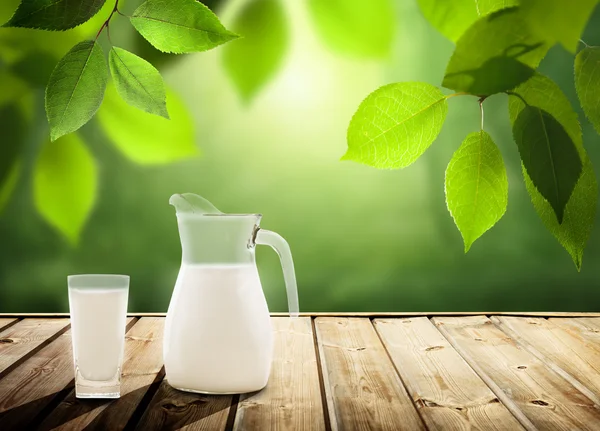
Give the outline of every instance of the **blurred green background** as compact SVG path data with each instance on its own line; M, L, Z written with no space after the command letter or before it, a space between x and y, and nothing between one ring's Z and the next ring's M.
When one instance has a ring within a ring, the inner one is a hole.
M326 44L315 29L306 1L282 1L289 40L279 69L249 102L240 96L224 68L223 46L207 53L181 56L159 54L137 36L125 17L116 17L111 25L112 43L134 51L154 63L188 110L198 154L189 158L189 150L177 155L178 135L166 133L163 145L173 149L172 164L153 159L156 148L143 148L145 127L125 131L127 118L116 115L108 134L96 118L78 133L95 157L99 174L95 206L75 247L44 221L35 208L31 175L40 147L49 135L43 107L43 74L78 41L99 28L104 18L67 33L53 33L20 29L0 29L0 106L10 98L19 98L27 105L30 119L26 128L23 171L12 196L0 216L0 312L68 312L66 275L80 273L122 273L131 275L129 311L166 311L179 267L181 253L174 211L167 203L172 193L191 192L201 194L225 212L262 212L264 227L278 232L288 240L294 256L302 311L599 310L600 229L595 229L585 251L582 271L578 273L570 258L537 217L523 183L518 154L510 132L506 96L495 96L486 101L485 127L499 147L507 165L510 186L508 211L501 221L464 254L462 239L445 207L444 172L449 159L467 134L479 129L479 107L473 98L451 98L448 117L440 137L417 163L402 171L382 171L339 160L346 150L345 134L350 118L363 98L382 84L399 81L424 81L439 85L454 45L433 29L422 16L415 0L392 0L394 39L387 57L372 59L350 55ZM584 143L595 166L600 166L600 140L579 109L573 84L573 55L556 45L542 63L540 71L556 80L578 111L584 134ZM278 257L268 248L257 249L259 271L271 311L286 311L285 291ZM247 0L211 2L226 27L233 22ZM600 8L596 9L582 38L589 44L600 45ZM16 1L2 2L0 21L5 22L16 8ZM122 145L114 145L115 135L126 143L138 140L137 159ZM132 0L120 2L123 12L131 13L140 1ZM6 129L0 145L9 146ZM102 44L111 46L103 35Z

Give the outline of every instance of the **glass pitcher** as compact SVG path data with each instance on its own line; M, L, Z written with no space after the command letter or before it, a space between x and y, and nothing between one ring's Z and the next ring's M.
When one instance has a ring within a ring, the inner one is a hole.
M255 260L255 244L270 245L280 256L286 285L290 315L298 316L298 297L292 257L287 242L276 233L259 228L261 214L228 214L202 211L191 205L189 197L204 199L196 195L175 195L171 196L170 202L176 209L182 249L182 262L168 310L165 325L163 353L167 381L172 387L184 391L215 394L242 393L256 391L266 386L270 372L273 350L273 338L269 312L260 281Z

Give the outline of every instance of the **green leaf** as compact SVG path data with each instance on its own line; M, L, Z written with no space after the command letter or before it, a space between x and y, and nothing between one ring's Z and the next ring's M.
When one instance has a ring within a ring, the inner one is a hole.
M232 26L233 30L240 34L241 38L224 47L223 58L225 67L243 99L248 102L257 92L274 74L280 66L289 41L289 37L286 19L280 0L251 0L240 12Z
M583 162L583 168L582 173L565 208L562 225L560 224L551 205L536 188L529 177L525 168L522 169L526 187L536 211L547 229L552 233L571 256L578 270L580 270L585 246L591 234L595 221L598 196L598 187L594 172L594 168L584 149L580 126L577 115L571 106L569 101L557 85L547 77L538 74L531 79L517 88L515 92L521 96L528 104L544 110L552 115L564 128L572 139ZM512 124L526 106L519 97L511 96L509 100L509 111L510 119Z
M26 122L21 109L15 102L7 105L0 107L0 129L2 132L2 143L0 146L0 212L9 199L19 177L21 166L21 154L24 144L26 128Z
M371 93L361 104L351 120L347 133L348 151L341 159L354 161L378 168L385 168L389 169L406 167L418 159L432 143L440 132L447 113L447 103L446 98L439 89L427 83L415 82L406 82L386 85Z
M169 120L146 113L130 106L119 97L113 85L108 85L105 100L102 107L98 113L98 119L105 133L122 153L134 162L141 164L158 164L169 163L179 160L192 157L198 154L194 139L193 121L186 107L176 94L167 88L167 97L171 119Z
M520 0L523 13L533 30L543 37L551 45L558 41L571 53L575 53L581 36L592 13L599 0L579 0L575 3L564 0Z
M157 49L164 52L181 53L197 52L209 50L229 41L239 37L225 28L213 12L201 3L195 0L147 0L137 8L130 19L132 24L141 35Z
M161 116L168 119L169 117L166 105L166 92L163 80L159 72L149 63L143 59L123 49L114 46L109 53L109 61L111 72L117 92L130 105L149 113Z
M450 40L456 42L461 35L478 19L499 10L519 5L518 0L417 0L424 16L434 27Z
M587 117L594 127L596 131L600 134L600 47L587 47L577 54L575 61L575 84L578 96L582 107Z
M20 27L36 29L53 30L67 30L77 26L87 21L99 12L106 0L79 0L75 1L69 0L22 0L14 15L3 27Z
M64 135L77 130L91 119L101 105L108 77L107 66L100 45L93 41L84 41L74 47L59 61L50 78L46 91L46 110L51 130L51 139L55 140Z
M474 23L460 38L456 44L456 48L448 64L445 76L442 85L451 89L477 95L489 95L510 90L533 76L535 67L544 56L549 47L544 40L530 31L518 8L512 8L499 11Z
M356 0L308 0L308 8L317 32L323 41L329 48L337 52L355 57L378 58L386 57L390 51L394 35L395 25L395 13L393 4L391 0L372 0L368 1Z
M536 188L552 206L560 224L563 219L564 209L582 172L582 162L574 143L562 125L548 112L535 106L527 106L520 111L512 126L514 139L517 144L523 165Z
M34 198L36 208L46 221L60 232L73 244L78 243L79 235L94 205L97 187L97 171L93 157L79 137L75 133L52 142L48 141L44 144L35 165L33 178Z
M486 132L482 131L469 134L454 154L446 170L445 181L446 202L449 210L463 238L465 246L465 253L469 250L474 241L498 222L506 211L508 200L508 182L505 166L500 151Z

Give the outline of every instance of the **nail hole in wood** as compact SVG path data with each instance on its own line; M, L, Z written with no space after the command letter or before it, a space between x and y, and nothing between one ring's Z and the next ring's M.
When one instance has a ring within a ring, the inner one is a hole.
M14 340L13 340L9 338L2 338L1 340L0 338L0 343L3 344L7 344L14 343Z
M543 406L547 406L550 404L542 400L532 400L531 403L536 405Z

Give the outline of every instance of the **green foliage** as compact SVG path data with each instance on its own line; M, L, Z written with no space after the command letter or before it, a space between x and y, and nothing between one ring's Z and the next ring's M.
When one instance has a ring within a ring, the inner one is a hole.
M598 187L592 164L584 149L579 121L567 98L556 84L548 78L539 74L514 90L521 97L513 96L509 97L509 109L510 119L513 125L521 112L526 106L521 98L525 100L529 105L537 107L549 113L559 122L569 135L575 145L583 164L582 173L564 210L563 223L559 222L551 205L536 188L523 166L523 174L527 190L530 196L535 209L547 229L552 233L571 256L578 270L581 268L584 249L591 234L595 219L598 195Z
M19 106L15 102L4 106L0 107L0 129L3 133L2 142L0 146L0 211L1 211L11 195L19 175L20 167L20 155L24 142L25 133L26 129L24 116Z
M418 0L419 5L423 14L432 25L445 36L449 39L456 42L463 33L476 21L480 18L499 10L518 5L518 0Z
M577 54L575 61L575 84L578 96L582 107L587 117L593 125L596 131L600 134L600 47L587 47Z
M6 69L4 70L0 70L0 81L3 85L3 91L0 92L0 107L6 104L13 102L29 90L27 84L13 73Z
M25 130L25 120L18 105L13 103L0 107L0 129L3 133L2 140L2 144L0 147L0 184L2 184L7 177L10 170L19 155L23 145Z
M149 63L143 59L123 49L114 46L109 53L109 63L111 72L116 89L120 96L130 105L149 113L161 116L168 119L169 117L166 105L166 92L163 80L159 72Z
M29 84L34 87L45 87L57 62L54 56L42 51L38 51L24 56L10 67L11 71Z
M475 240L497 223L506 211L508 199L508 183L506 171L500 151L487 133L482 130L469 134L460 147L454 154L446 170L445 181L446 202L449 210L463 238L466 253Z
M281 4L281 0L251 0L240 12L232 26L233 30L240 34L241 38L224 47L223 59L225 68L245 101L249 101L266 82L270 79L280 66L289 42L289 37L285 14Z
M22 166L22 161L20 158L14 161L2 183L0 183L0 214L9 200L16 186L18 181L21 174Z
M391 0L371 0L367 2L360 0L308 0L308 8L317 32L325 43L332 49L340 53L358 57L375 58L385 57L389 54L394 34L395 23L394 14L394 7Z
M106 0L79 0L75 2L68 0L22 0L13 17L2 27L21 27L34 29L55 30L67 30L82 24L87 21L99 12Z
M51 137L53 141L64 135L77 130L91 119L101 105L108 77L107 66L101 47L94 41L85 41L76 45L59 61L51 76L46 91L46 109L51 131Z
M545 39L548 43L553 44L558 41L568 50L572 53L576 52L580 37L590 16L599 0L579 0L572 2L565 0L520 0L521 7L529 25L534 31Z
M50 224L60 232L74 245L78 242L80 232L95 202L97 183L97 175L95 163L93 157L80 139L75 133L54 141L47 141L42 148L35 166L33 181L34 199L37 210L46 220Z
M477 95L489 95L510 90L531 77L534 73L533 69L544 56L549 47L543 39L531 32L518 7L500 11L478 20L462 35L456 44L456 48L448 64L442 85L451 89Z
M447 103L446 98L439 89L429 84L416 82L408 82L385 85L372 93L361 103L351 121L347 133L348 151L341 159L354 161L378 168L402 168L411 164L424 153L440 133L447 111Z
M533 106L526 106L520 112L513 124L513 135L521 156L522 163L534 185L552 206L555 212L559 223L563 221L564 208L569 199L580 176L582 168L582 162L573 141L560 123L553 116L543 109Z
M132 107L123 101L118 95L113 85L109 85L107 89L104 103L98 114L99 121L105 133L122 153L134 162L141 164L159 164L172 162L197 155L198 151L194 142L194 133L192 119L185 106L175 93L167 89L166 93L169 106L170 116L169 120L146 113Z
M71 243L75 242L92 206L96 183L93 159L77 136L61 137L79 129L95 115L102 103L108 79L108 66L97 40L104 29L108 29L113 15L120 13L118 0L108 4L103 0L4 0L0 5L0 22L4 22L13 11L12 19L3 27L24 27L51 30L64 30L80 26L69 32L38 33L0 30L0 78L6 91L0 92L0 109L33 97L32 88L46 85L45 104L50 130L51 143L42 148L34 173L34 190L37 208L48 222L65 234ZM191 118L180 100L167 92L159 72L147 61L123 49L115 47L109 53L109 64L115 84L111 88L108 106L99 120L108 135L119 149L133 160L143 164L165 163L197 155ZM131 18L131 22L141 35L159 50L179 53L207 50L238 37L223 27L216 16L202 4L194 0L147 0L139 6ZM7 112L0 120L6 122L5 145L0 150L0 209L6 204L23 170L24 161L21 135L26 128L12 115L13 111ZM171 102L174 120L170 123L166 104L167 95ZM79 41L95 35L95 40ZM154 114L165 118L157 118L146 113Z
M144 38L160 51L174 53L187 53L209 50L239 37L225 28L213 12L201 3L195 0L147 0L138 7L130 18L131 23Z
M488 96L498 93L511 93L510 111L514 137L521 156L525 183L535 208L545 225L571 255L579 270L584 247L589 237L595 216L598 189L592 165L584 150L578 121L567 99L552 81L536 74L535 70L551 46L559 42L573 52L586 22L597 0L584 0L580 6L558 1L522 0L516 8L516 2L452 0L448 1L419 0L423 13L440 31L453 40L457 39L456 48L448 64L442 85L459 92L453 95L475 95L481 105ZM394 96L378 102L377 93L401 84L390 84L369 96L360 106L348 129L348 152L342 159L351 159L377 167L402 167L409 163L395 162L409 135L419 137L439 134L439 123L433 122L406 128L403 122L399 133L395 133L395 112L387 107L395 103ZM495 184L493 180L479 182L482 142L490 143L496 151L488 149L498 163L498 173L503 162L495 146L482 132L469 136L454 156L447 170L446 186L448 207L462 233L466 249L502 216L506 203L495 201L495 211L480 211L480 200L475 198L481 185L491 187ZM578 55L575 66L576 85L583 109L600 133L600 52L595 48L587 48ZM402 155L410 154L410 164L423 152L407 149ZM519 94L510 92L517 86ZM416 110L415 118L422 113Z

